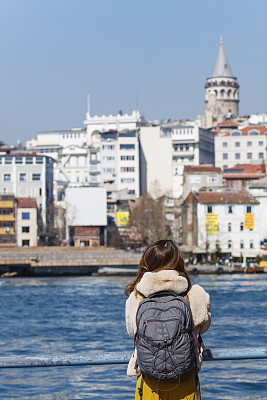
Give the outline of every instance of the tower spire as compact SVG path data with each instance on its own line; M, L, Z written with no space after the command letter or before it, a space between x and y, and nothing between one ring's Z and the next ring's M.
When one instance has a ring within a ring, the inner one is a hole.
M221 34L220 37L220 46L217 58L213 69L212 76L213 77L233 77L230 65L227 60L224 50L223 45L223 38Z

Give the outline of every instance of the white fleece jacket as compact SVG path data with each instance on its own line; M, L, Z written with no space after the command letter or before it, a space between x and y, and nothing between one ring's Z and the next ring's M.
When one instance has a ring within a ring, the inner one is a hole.
M146 297L154 293L164 290L171 290L178 294L184 293L188 287L187 279L179 275L178 271L172 270L163 270L158 272L146 272L139 283L137 284L136 289L130 295L126 302L125 315L126 313L126 325L127 331L131 338L134 338L136 331L136 314L139 303ZM208 330L211 322L210 301L209 294L200 286L196 284L192 286L187 295L190 305L194 328L197 335L202 334ZM140 375L140 371L135 370L136 356L136 349L130 360L127 371L127 375L132 376ZM199 354L198 366L199 370L202 362L202 354Z

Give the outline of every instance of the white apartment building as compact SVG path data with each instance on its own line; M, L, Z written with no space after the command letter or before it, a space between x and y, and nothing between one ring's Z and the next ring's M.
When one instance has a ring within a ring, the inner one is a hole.
M183 243L186 244L196 246L208 252L214 252L218 246L223 253L228 253L235 257L256 257L260 252L260 211L259 202L253 197L245 192L231 191L223 191L219 192L202 192L190 193L183 205Z
M265 177L248 183L248 192L255 198L256 198L259 203L260 227L260 241L263 242L267 242L267 212L266 214L267 206L267 176L265 176Z
M253 164L266 163L266 147L267 143L266 139L267 129L265 125L260 125L238 126L238 124L228 122L226 123L222 123L220 128L215 130L215 165L223 170L227 168L233 167L237 164Z
M198 123L192 121L181 124L175 122L159 126L149 127L141 127L140 131L141 161L141 187L142 193L148 192L152 194L156 187L159 187L162 193L175 198L179 198L183 193L183 174L185 165L214 164L214 134L199 127Z
M121 190L127 189L128 195L131 195L133 199L139 197L140 193L139 166L139 132L136 130L129 130L125 131L118 131L118 155L117 159L118 165L118 191L123 191Z
M138 130L133 130L131 131L127 130L125 131L113 131L101 133L101 148L100 152L101 158L101 184L106 186L108 183L110 193L110 191L118 192L127 191L127 198L134 199L139 196L139 149Z
M49 228L48 226L51 222L53 210L50 208L53 200L53 160L49 157L42 155L36 155L36 153L22 152L7 153L3 150L0 154L0 193L5 194L12 194L16 197L28 197L36 199L38 214L39 235L45 236Z

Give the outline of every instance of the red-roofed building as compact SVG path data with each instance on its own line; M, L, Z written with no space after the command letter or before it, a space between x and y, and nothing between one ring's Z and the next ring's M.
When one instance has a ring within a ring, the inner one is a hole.
M241 192L235 190L223 189L225 190L213 192L203 191L189 194L182 206L183 245L200 248L204 252L211 253L219 248L221 252L238 258L242 254L243 258L250 257L255 257L261 252L260 245L260 226L259 203L256 199L245 191Z
M247 188L249 181L258 179L263 178L266 174L266 163L260 164L238 164L234 167L225 169L223 174L224 186L231 187L238 190L243 190Z
M17 216L16 220L17 224L16 223L17 229L17 246L21 247L22 246L34 247L37 246L38 225L37 224L37 208L36 199L32 198L16 198L17 208Z

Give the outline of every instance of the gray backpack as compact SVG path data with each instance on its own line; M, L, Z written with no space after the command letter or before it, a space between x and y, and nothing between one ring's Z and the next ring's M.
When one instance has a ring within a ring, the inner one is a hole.
M189 302L182 296L170 291L165 291L156 293L142 300L139 305L137 310L136 319L137 329L135 337L135 343L137 351L137 363L143 375L153 379L162 380L174 379L179 381L189 375L194 365L194 339L192 329L192 320Z

